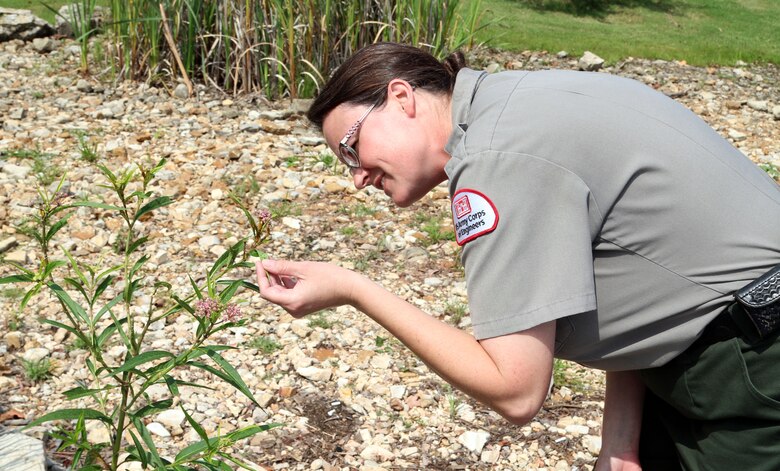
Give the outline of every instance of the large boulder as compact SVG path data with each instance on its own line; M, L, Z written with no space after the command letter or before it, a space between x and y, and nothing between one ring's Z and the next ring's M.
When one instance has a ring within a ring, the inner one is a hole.
M33 39L51 36L54 32L53 27L46 21L33 15L31 11L27 10L15 9L0 7L0 42L8 41L18 39L29 41Z

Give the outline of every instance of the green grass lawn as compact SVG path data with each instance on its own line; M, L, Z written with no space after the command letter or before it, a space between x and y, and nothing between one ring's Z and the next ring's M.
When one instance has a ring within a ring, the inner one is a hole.
M44 5L48 5L56 10L66 4L79 3L80 0L30 0L0 0L0 6L8 8L22 9L31 10L37 16L53 24L55 23L55 14ZM109 5L109 0L97 0L95 4L105 6Z
M577 55L588 49L609 61L614 61L627 56L650 58L683 60L696 65L719 64L733 64L738 60L749 62L771 62L780 65L780 0L603 0L608 6L601 10L586 12L572 12L571 0L483 0L483 23L491 23L476 36L482 41L509 50L546 50L554 53L563 49Z

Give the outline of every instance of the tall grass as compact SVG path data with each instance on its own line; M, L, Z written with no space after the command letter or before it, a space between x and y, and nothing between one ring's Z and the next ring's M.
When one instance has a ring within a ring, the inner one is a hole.
M328 76L344 59L363 46L378 41L395 41L427 48L438 58L458 48L469 46L479 22L479 0L470 2L469 8L461 7L461 0L209 0L111 0L112 15L112 51L116 58L116 72L121 77L144 80L183 78L186 84L192 79L210 84L230 93L261 93L272 99L288 96L292 98L313 96Z

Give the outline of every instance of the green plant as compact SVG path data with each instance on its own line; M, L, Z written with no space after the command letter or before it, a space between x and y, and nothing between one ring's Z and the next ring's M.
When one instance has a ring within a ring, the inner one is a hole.
M51 361L48 357L46 357L36 360L27 360L23 359L21 360L26 378L34 382L38 382L51 377L52 373L53 365Z
M232 192L237 196L241 198L245 198L259 193L261 187L254 175L244 175L238 179L238 181L231 184Z
M770 177L780 182L780 167L770 163L763 163L758 166L763 169Z
M86 75L89 71L89 37L96 31L93 27L93 15L95 8L95 0L79 0L78 2L71 5L69 18L62 17L62 19L69 23L75 37L80 47L80 72ZM55 9L49 6L44 3L44 5L56 15L61 16Z
M45 97L45 93L40 91L35 91L32 93L32 97L35 99L41 99Z
M81 158L86 161L90 163L95 163L99 157L97 151L97 144L90 143L86 133L82 132L77 132L76 134L78 141L78 147Z
M458 326L463 318L468 312L468 307L466 304L459 302L451 302L446 304L444 311L445 315L450 315L450 320L453 325Z
M309 321L308 323L310 327L315 328L330 329L335 323L328 318L326 312L321 311L316 314L309 317Z
M462 402L459 396L455 390L453 390L452 386L448 384L445 384L445 397L447 401L449 415L450 419L455 419L457 416L459 410L462 406Z
M289 216L296 216L302 214L302 210L299 205L290 201L283 201L277 202L269 205L269 209L273 218L275 219L284 217Z
M582 379L572 372L570 363L565 360L558 359L554 359L553 370L553 383L557 386L565 386L573 391L578 392L583 390L585 384Z
M351 226L344 226L339 229L339 232L343 235L347 236L351 236L357 233L357 229L355 227Z
M75 427L63 426L57 433L65 447L75 447L74 468L115 470L127 461L140 462L141 467L162 470L227 469L229 464L244 467L243 462L231 453L230 448L236 441L267 430L277 424L252 425L218 437L210 437L183 405L179 404L188 422L202 439L169 458L162 458L143 418L173 407L181 386L206 387L181 379L180 370L201 370L228 383L253 402L257 402L237 371L221 354L232 347L212 343L209 339L223 330L245 324L236 295L243 289L258 291L257 286L243 279L228 279L230 273L255 267L248 257L264 255L258 250L269 236L270 213L262 210L256 219L238 198L230 195L247 219L252 232L232 245L197 281L192 276L186 294L176 293L172 285L148 272L144 266L151 256L142 253L149 237L136 227L139 220L174 202L169 196L156 196L150 188L155 175L165 165L165 159L151 166L139 165L116 174L102 164L98 166L107 183L102 186L113 192L114 204L90 201L72 201L73 195L63 192L64 176L52 193L45 187L39 188L36 206L26 228L39 245L40 259L35 270L11 262L18 272L0 279L0 285L12 283L27 288L19 307L23 311L33 297L45 289L60 303L64 319L43 319L44 323L63 329L75 337L88 353L86 364L90 377L78 386L63 393L67 399L83 401L85 406L49 412L31 422L30 426L52 421L75 421ZM53 259L51 247L54 236L67 225L69 219L77 208L99 208L102 214L124 220L124 248L120 263L106 267L75 257L63 249L64 259ZM152 349L147 336L151 325L173 315L188 315L197 326L192 344L175 351ZM106 428L110 437L108 442L91 444L86 441L84 423L93 420ZM145 391L154 384L165 385L169 397L153 402ZM125 355L117 364L103 352L114 345L124 345ZM148 302L140 312L135 305L136 294L148 296ZM122 441L127 433L133 443ZM121 459L123 448L127 455Z
M245 346L250 348L254 348L259 350L265 354L270 354L282 348L280 344L273 339L268 337L260 336L261 337L256 337L246 343Z
M376 41L394 41L425 47L439 57L461 46L468 46L481 17L479 6L463 8L460 0L369 2L358 0L313 0L302 2L291 0L235 0L219 2L206 2L199 0L134 1L110 0L114 21L111 26L113 41L112 53L116 58L116 71L126 78L157 80L166 76L179 76L187 83L196 78L230 92L260 92L272 99L284 96L295 97L311 97L335 68L357 49Z

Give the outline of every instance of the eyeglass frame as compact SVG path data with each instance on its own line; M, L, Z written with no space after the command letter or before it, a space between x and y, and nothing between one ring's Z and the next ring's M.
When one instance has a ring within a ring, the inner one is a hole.
M363 122L371 111L378 105L375 103L370 106L363 114L349 129L343 138L339 142L339 160L351 169L356 169L361 167L360 159L357 150L346 143L358 132Z

